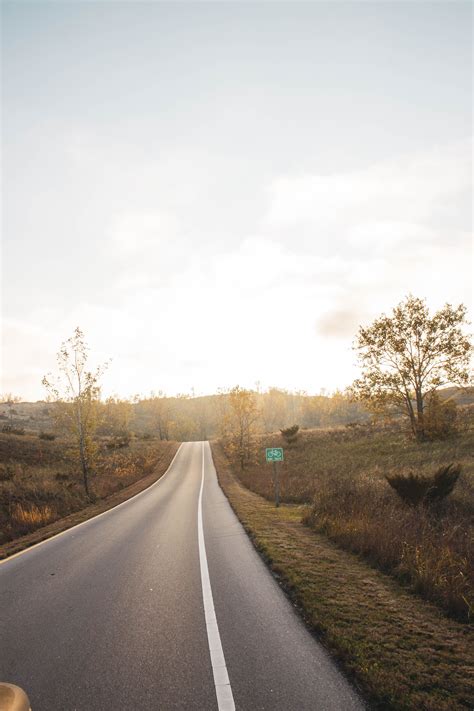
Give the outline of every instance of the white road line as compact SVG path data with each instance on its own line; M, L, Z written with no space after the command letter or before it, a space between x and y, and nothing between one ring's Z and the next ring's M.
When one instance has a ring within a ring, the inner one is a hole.
M205 473L204 460L204 441L202 447L202 474L198 505L198 537L201 578L206 625L212 667L218 707L219 711L235 711L235 706L220 637L215 611L209 574L203 529L202 512L202 499Z
M146 493L152 488L158 486L165 478L171 469L184 443L181 443L178 448L165 473L156 481L144 489L128 499L92 517L70 527L22 550L3 559L0 559L0 565L5 564L18 557L24 555L37 548L48 543L53 540L87 524L114 511Z

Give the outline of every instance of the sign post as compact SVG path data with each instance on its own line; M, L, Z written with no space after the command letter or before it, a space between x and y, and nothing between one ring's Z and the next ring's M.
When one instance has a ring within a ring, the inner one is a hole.
M283 448L266 448L266 462L272 462L272 469L273 479L275 494L275 503L276 507L279 507L280 501L280 491L279 470L276 462L282 462L284 459Z

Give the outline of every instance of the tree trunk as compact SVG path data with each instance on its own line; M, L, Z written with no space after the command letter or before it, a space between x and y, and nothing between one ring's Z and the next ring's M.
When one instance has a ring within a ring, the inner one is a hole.
M408 415L410 420L411 427L414 437L418 438L418 433L416 417L414 412L413 407L410 396L407 391L404 396Z
M80 455L83 478L84 487L87 498L90 499L90 495L88 477L88 470L86 454L85 449L84 437L81 431L79 442Z
M79 450L81 465L83 476L83 482L86 495L88 499L90 499L87 459L85 438L82 409L80 399L76 404L77 433L78 437Z
M416 436L419 441L423 441L425 438L424 410L424 405L422 391L417 389L416 394L416 405L417 409L416 414L417 414L416 429Z

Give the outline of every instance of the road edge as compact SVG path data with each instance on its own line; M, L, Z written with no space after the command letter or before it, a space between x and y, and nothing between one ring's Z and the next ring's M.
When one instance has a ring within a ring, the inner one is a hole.
M165 471L157 478L137 492L117 501L111 499L120 498L128 491L150 477L143 477L129 486L94 504L71 514L52 523L51 527L59 526L60 530L49 533L47 525L28 535L7 543L0 547L0 566L64 534L106 514L133 500L161 482L169 472L184 443L180 443ZM39 536L44 535L37 541L29 542L26 538L35 537L35 533ZM76 522L70 522L71 518L79 519L84 516L83 520ZM13 552L9 554L7 548L11 546ZM94 513L95 509L100 509L105 506L104 510L100 510ZM3 553L6 547L6 554Z

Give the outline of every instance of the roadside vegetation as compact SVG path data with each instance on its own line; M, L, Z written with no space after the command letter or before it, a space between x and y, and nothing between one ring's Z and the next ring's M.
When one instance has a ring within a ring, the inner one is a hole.
M285 447L285 460L280 466L280 497L283 502L304 505L304 522L317 531L323 533L344 548L361 555L373 565L392 575L421 595L437 603L449 614L466 621L472 618L474 599L474 409L465 408L463 430L447 439L421 443L407 438L406 432L397 425L350 427L337 429L301 431L297 444L287 446L280 433L253 436L254 460L242 470L236 465L235 470L242 484L272 502L274 491L271 465L265 462L265 447ZM404 477L411 471L425 478L455 461L462 469L452 493L433 508L422 505L414 506L405 503L388 483L386 477L400 475Z
M59 437L53 441L30 434L19 436L0 433L0 546L37 530L71 514L108 499L119 492L127 492L130 486L155 474L157 479L166 470L177 448L177 443L142 439L134 437L127 446L119 449L110 449L107 445L112 441L108 438L96 438L97 452L90 480L90 492L87 496L83 485L82 472L78 467L73 442Z
M355 345L360 357L362 373L348 393L348 398L363 403L372 417L347 423L345 427L304 431L296 424L269 435L258 434L258 404L254 393L237 388L232 391L221 427L221 442L242 484L271 501L275 494L275 471L265 461L265 448L285 447L285 460L279 467L279 500L304 505L304 523L403 583L453 617L467 623L474 618L474 406L456 404L455 392L473 395L468 382L471 348L465 329L465 308L447 305L431 316L424 301L410 296L393 310L392 316L381 316L370 326L360 329Z
M307 507L300 504L284 504L277 509L271 501L254 493L240 483L240 470L237 464L231 464L220 443L214 441L211 445L220 483L236 513L277 580L299 610L308 625L342 666L368 700L371 708L401 711L460 711L474 707L474 681L471 674L474 663L474 638L471 627L445 616L439 608L412 594L395 579L368 565L364 559L344 550L327 537L302 523Z

